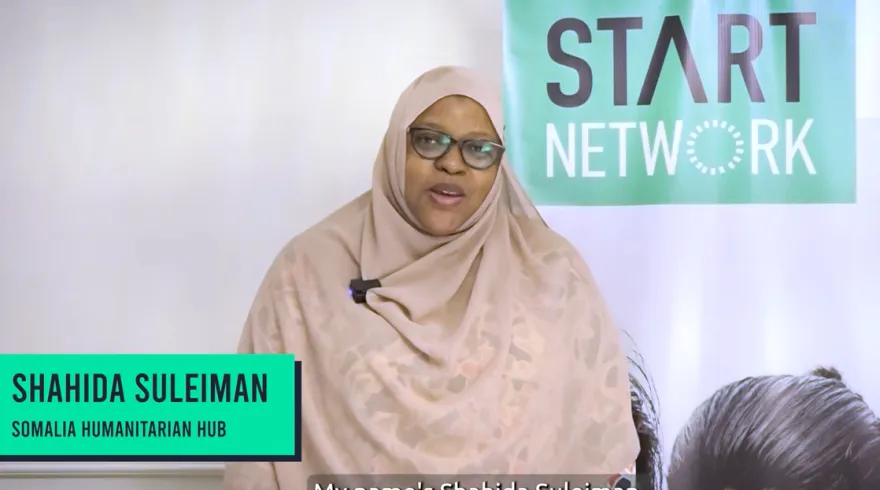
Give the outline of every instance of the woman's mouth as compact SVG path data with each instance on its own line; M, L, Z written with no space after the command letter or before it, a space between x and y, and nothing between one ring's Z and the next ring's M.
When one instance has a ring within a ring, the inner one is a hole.
M464 199L465 195L464 191L459 185L442 183L432 186L429 190L430 196L435 203L443 207L452 207L458 204Z

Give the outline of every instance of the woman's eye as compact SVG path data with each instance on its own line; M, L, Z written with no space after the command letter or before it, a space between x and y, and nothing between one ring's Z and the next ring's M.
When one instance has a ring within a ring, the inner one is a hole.
M492 146L484 143L474 142L468 145L468 151L477 154L486 154L491 153Z

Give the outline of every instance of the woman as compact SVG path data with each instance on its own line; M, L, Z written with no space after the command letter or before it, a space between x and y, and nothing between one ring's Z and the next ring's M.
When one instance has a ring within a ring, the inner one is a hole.
M505 162L499 96L467 69L443 67L420 76L400 97L375 164L372 189L288 243L265 278L246 324L240 346L240 352L294 352L303 364L303 463L229 465L225 488L301 490L310 474L508 474L547 473L612 474L632 466L639 449L630 409L627 364L591 274L575 249L546 226ZM347 288L351 278L378 279L381 285L353 298Z
M807 376L768 376L748 378L723 387L697 409L675 442L668 478L668 489L673 490L821 490L880 490L880 421L861 397L846 386L838 372L832 369L817 369Z

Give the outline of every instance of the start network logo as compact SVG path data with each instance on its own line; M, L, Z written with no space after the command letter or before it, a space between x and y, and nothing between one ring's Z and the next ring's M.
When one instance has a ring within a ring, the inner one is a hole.
M855 90L854 9L831 8L818 0L789 0L772 12L749 1L725 2L724 12L703 2L667 1L649 7L633 0L589 5L573 0L553 3L546 12L521 2L507 2L505 48L505 85L512 163L539 204L623 204L790 202L855 202Z

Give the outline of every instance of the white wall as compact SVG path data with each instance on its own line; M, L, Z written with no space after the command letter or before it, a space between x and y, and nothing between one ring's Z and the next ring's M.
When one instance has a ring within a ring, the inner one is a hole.
M256 287L274 255L288 239L368 187L371 166L393 104L400 91L419 73L438 64L467 64L500 81L500 0L445 0L441 2L329 0L311 2L284 0L3 0L0 9L0 352L226 352L233 349ZM830 305L820 317L794 316L791 311L750 311L752 341L719 326L744 305L733 300L739 295L757 303L755 268L775 265L758 261L744 269L749 251L703 277L700 271L717 265L676 253L673 239L644 250L654 234L722 232L708 211L685 210L685 225L666 215L653 222L638 209L612 210L580 209L576 218L551 210L551 220L583 250L604 287L620 324L634 335L660 388L667 439L671 438L694 405L723 382L745 374L806 369L817 352L831 348L828 358L853 374L876 408L880 406L880 393L867 376L878 344L876 291L868 283L824 284L825 289L852 287L851 301ZM218 467L153 466L0 465L0 489L205 489L218 487ZM880 19L877 2L859 2L859 102L861 141L880 135L880 71L876 63L877 30L865 26ZM876 230L878 207L862 209L841 232L856 245L820 248L817 267L834 252L848 252L852 261L820 277L841 281L878 272ZM716 280L714 310L702 311L681 292L669 292L670 279L700 281L706 276ZM822 284L810 282L815 287L782 297L786 307L821 302ZM880 174L860 185L860 199L872 206L878 202ZM644 255L662 252L680 262L645 268ZM860 169L878 161L876 154L862 150ZM822 329L840 332L839 338L823 346ZM776 284L771 291L784 292L788 284Z

